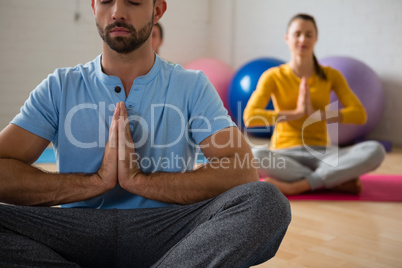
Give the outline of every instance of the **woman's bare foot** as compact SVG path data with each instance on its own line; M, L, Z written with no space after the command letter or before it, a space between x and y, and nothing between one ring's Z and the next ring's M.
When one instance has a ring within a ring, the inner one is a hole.
M284 182L267 177L260 180L271 183L277 187L284 195L295 195L303 193L308 191L311 189L306 179L303 179L299 181L293 182Z
M358 195L361 193L362 189L362 184L360 178L356 178L356 179L351 180L337 186L331 189L333 191L348 193Z
M288 195L290 191L288 183L286 183L267 177L263 178L261 180L272 184L276 186L283 194Z
M277 180L267 177L264 178L261 178L262 181L268 182L274 184L283 194L288 196L291 195L295 195L303 193L311 190L310 186L305 178L299 181L293 182L285 182ZM358 195L362 192L362 184L360 179L356 178L330 189L331 191L340 192Z

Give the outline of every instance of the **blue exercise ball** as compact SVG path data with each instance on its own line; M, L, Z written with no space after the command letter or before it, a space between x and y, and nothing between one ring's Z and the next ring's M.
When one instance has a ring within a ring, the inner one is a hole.
M285 63L284 61L269 57L262 58L259 58L251 61L242 66L235 74L231 82L228 93L229 101L229 107L232 117L239 128L244 129L245 127L243 119L243 113L249 99L256 88L259 78L264 72L270 68L278 66ZM247 132L253 135L261 137L266 137L270 138L274 129L273 125L268 127L250 128L246 128ZM267 109L273 110L274 108L271 99L266 108Z

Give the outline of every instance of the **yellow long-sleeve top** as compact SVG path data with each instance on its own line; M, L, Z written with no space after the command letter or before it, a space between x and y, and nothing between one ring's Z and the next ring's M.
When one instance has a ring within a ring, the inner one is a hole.
M288 64L284 64L277 67L272 68L263 73L244 111L243 117L246 127L275 126L274 132L271 138L271 149L281 149L304 145L313 146L325 146L330 143L327 132L327 125L325 119L321 120L315 120L306 116L296 120L290 121L285 121L277 115L282 110L294 110L297 105L299 87L301 80L292 70ZM330 94L333 90L343 106L339 111L342 119L341 123L364 124L366 121L366 113L364 108L359 100L349 87L345 79L340 72L330 67L322 67L324 72L327 76L327 80L322 79L316 74L310 77L307 82L309 87L311 100L314 110L328 110L328 106L330 101ZM272 99L275 110L266 110L267 105L272 97Z

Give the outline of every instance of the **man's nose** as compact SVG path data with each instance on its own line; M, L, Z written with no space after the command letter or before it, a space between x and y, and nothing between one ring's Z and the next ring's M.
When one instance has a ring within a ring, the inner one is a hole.
M113 20L126 20L127 17L125 16L127 15L126 10L127 10L125 5L125 0L117 0L114 2L113 11Z

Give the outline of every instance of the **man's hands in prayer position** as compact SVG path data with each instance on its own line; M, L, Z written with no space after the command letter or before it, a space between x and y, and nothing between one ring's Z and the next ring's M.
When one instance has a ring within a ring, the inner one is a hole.
M116 105L109 133L109 139L105 147L105 151L101 166L96 174L101 183L104 185L106 190L113 189L118 182L124 189L124 186L129 180L134 178L140 171L136 163L136 158L134 146L129 126L127 111L123 102L116 103Z

